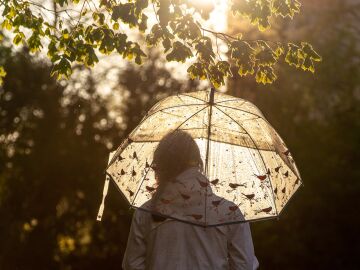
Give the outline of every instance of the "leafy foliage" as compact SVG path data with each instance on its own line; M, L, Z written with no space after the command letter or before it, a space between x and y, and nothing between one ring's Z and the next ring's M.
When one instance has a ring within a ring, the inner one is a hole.
M3 82L3 78L6 76L6 73L3 67L1 65L0 67L0 86Z
M93 2L74 0L56 0L55 5L61 9L50 10L39 2L23 0L3 0L0 5L3 9L1 25L2 29L15 33L13 44L18 45L24 44L29 47L31 52L46 50L49 58L54 64L52 74L59 78L63 77L68 78L72 72L73 63L79 63L91 67L99 61L98 54L109 54L116 52L125 59L132 60L141 65L146 57L143 46L140 41L131 40L132 35L127 28L135 30L145 39L148 46L158 46L161 42L167 61L185 62L190 59L188 71L192 78L204 79L208 78L216 87L224 84L226 76L233 76L230 72L223 71L225 66L237 66L239 76L255 75L256 81L260 83L272 83L277 77L274 73L274 67L283 56L289 65L314 73L315 67L313 63L321 59L309 43L292 44L280 44L276 42L261 40L247 40L241 37L233 37L226 34L212 31L203 27L204 22L209 19L209 15L213 7L205 7L187 0L135 0L113 1L101 0L97 7ZM232 0L229 5L233 13L248 19L262 31L271 27L270 20L276 16L292 18L300 11L300 3L296 0ZM220 38L229 48L229 57L228 61L223 61L218 53L217 42ZM148 18L152 16L157 18L153 25L149 25ZM51 21L45 12L55 14L55 20ZM76 8L77 16L68 14Z

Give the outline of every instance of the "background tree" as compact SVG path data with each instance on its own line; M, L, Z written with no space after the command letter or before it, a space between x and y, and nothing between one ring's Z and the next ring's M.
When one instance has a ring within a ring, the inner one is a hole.
M250 80L235 78L229 82L229 92L255 103L279 132L293 153L305 185L296 195L278 221L252 224L256 252L265 269L357 269L357 263L353 259L359 249L354 246L354 241L359 241L357 230L360 225L360 220L353 206L360 203L357 195L360 191L360 171L357 164L360 160L359 150L360 144L360 68L358 64L360 59L360 34L358 20L360 13L359 4L355 1L311 1L303 0L303 16L297 18L290 24L285 22L277 24L277 28L272 30L269 38L286 39L290 37L295 40L308 40L321 51L325 61L320 65L316 75L293 73L287 66L278 67L279 80L265 89ZM257 33L246 24L239 30L232 31L249 31L248 36L255 38ZM230 23L234 28L236 23Z
M8 73L0 90L0 239L0 269L116 269L120 267L127 238L131 217L127 203L122 200L115 188L111 189L103 223L98 223L95 219L100 200L104 176L103 172L109 152L123 139L127 132L143 115L143 110L150 106L167 91L180 91L181 84L170 76L170 71L154 69L157 59L140 70L130 66L119 77L122 86L113 91L131 93L119 107L112 103L113 95L108 97L100 95L90 70L82 69L72 80L57 82L49 77L51 66L47 63L32 57L26 49L17 52L7 47L0 47L0 56ZM145 81L149 93L145 103L141 103L147 95L138 95L132 94L145 85ZM141 110L135 110L134 104L141 104ZM123 121L118 124L117 117L122 117Z

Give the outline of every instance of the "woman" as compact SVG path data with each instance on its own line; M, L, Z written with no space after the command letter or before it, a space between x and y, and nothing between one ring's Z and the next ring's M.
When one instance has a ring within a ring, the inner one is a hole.
M254 251L249 224L243 223L205 228L187 223L193 220L200 220L204 217L200 215L183 214L184 212L193 213L201 203L203 199L199 190L194 188L197 182L205 183L205 176L201 173L203 165L198 146L189 134L181 131L175 131L164 137L159 144L154 153L153 161L158 187L152 199L143 205L144 209L157 210L161 215L152 214L148 211L136 210L133 218L125 254L123 260L123 270L143 269L168 270L201 270L244 269L248 270L257 269L258 263ZM187 189L186 195L180 190L175 188L175 184L184 189L187 185L192 187ZM164 217L169 213L181 221ZM172 197L171 204L163 200ZM178 198L168 194L179 194ZM165 205L167 208L160 208L159 205ZM225 199L219 199L224 203ZM217 196L212 194L206 196Z

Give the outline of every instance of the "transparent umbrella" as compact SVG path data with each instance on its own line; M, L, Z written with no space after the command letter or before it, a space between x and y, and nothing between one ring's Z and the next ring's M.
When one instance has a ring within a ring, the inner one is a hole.
M107 183L112 179L131 206L163 216L203 226L210 226L271 218L277 217L301 184L301 178L290 152L280 137L256 106L246 100L227 95L213 89L173 95L155 104L140 123L111 156L106 172L107 176ZM157 185L152 164L153 153L160 141L165 135L178 130L184 131L191 135L198 145L204 164L204 172L196 177L196 181L187 179L186 174L181 176L180 183L173 182L167 186L166 191L155 203L148 203L156 192ZM97 219L101 220L104 201L108 184L105 184L103 202Z

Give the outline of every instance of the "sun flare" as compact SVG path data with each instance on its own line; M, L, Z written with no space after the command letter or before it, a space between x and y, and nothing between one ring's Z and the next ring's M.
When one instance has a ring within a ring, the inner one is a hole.
M206 23L207 27L211 27L211 30L218 31L225 31L227 27L228 0L195 0L197 1L192 1L192 4L197 6L205 10L211 10L209 19Z

